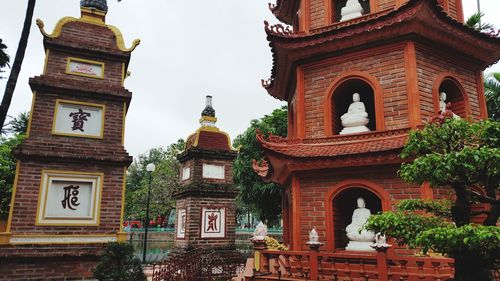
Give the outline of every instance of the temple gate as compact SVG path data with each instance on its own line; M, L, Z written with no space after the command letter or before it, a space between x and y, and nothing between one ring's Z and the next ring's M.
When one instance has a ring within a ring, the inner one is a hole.
M126 170L132 159L124 148L125 118L132 94L123 87L131 54L140 41L135 40L131 48L125 48L121 32L115 27L104 23L108 5L105 0L81 2L81 18L65 17L57 23L52 34L46 33L42 20L36 20L44 39L46 59L42 75L28 80L34 94L26 139L13 153L18 160L15 180L6 232L0 234L0 280L78 280L90 278L105 244L112 241L124 241L126 236L122 229Z

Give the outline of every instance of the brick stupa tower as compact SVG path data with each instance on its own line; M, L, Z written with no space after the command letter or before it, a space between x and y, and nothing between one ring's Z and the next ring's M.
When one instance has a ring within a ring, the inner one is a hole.
M125 118L132 94L123 87L131 54L140 41L135 41L130 49L124 46L123 37L118 29L105 23L107 4L105 0L97 1L81 1L81 18L65 17L57 23L52 34L46 34L42 20L36 20L44 39L46 58L43 74L30 79L29 83L33 91L33 100L26 140L13 152L18 161L15 180L6 232L0 234L0 280L67 280L81 280L92 276L92 271L106 242L126 240L122 225L126 170L132 159L124 148L124 134Z
M175 195L177 212L176 235L174 246L178 249L195 248L230 250L235 250L236 203L235 198L238 192L233 185L233 161L238 153L232 148L229 135L216 127L215 111L212 106L212 97L207 95L207 103L200 120L201 126L196 132L188 137L185 151L178 156L182 166L181 181L181 188Z

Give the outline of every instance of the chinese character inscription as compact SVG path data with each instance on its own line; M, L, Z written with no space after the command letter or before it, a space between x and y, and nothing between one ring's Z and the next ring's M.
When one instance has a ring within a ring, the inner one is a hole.
M218 231L217 227L217 223L218 215L214 214L216 213L210 213L212 214L208 215L208 226L206 232L214 231Z
M80 203L78 203L79 187L80 186L71 185L64 187L63 186L64 192L64 198L61 202L64 209L68 208L68 209L72 210L76 210L76 207L80 205Z
M73 131L78 130L79 130L82 132L84 132L84 122L89 120L86 118L91 116L91 114L87 112L85 112L80 108L79 107L78 112L71 112L68 117L72 117L73 126L72 129Z

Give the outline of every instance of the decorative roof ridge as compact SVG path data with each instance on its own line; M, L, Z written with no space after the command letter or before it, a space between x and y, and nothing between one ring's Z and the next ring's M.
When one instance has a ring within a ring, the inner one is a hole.
M116 45L119 50L125 52L130 52L134 51L136 47L140 44L140 39L134 39L130 48L126 48L124 41L123 36L120 30L115 26L90 20L83 17L82 18L68 17L62 17L56 24L51 35L47 33L44 28L44 22L40 19L36 19L36 23L40 31L44 38L57 39L61 34L64 25L68 23L75 22L80 22L105 27L112 31L115 35Z
M268 3L269 10L274 13L276 11L280 8L282 1L283 0L277 0L276 3L277 4Z
M300 7L300 0L276 0L276 4L268 3L268 7L269 9L278 20L282 22L287 24L291 24L294 18L294 14L296 14ZM287 4L289 5L284 5Z

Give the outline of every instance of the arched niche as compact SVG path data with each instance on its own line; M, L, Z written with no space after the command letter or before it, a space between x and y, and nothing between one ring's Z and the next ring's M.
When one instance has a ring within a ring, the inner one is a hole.
M367 127L372 131L379 131L384 129L383 103L382 100L381 88L376 78L367 74L360 72L349 72L336 79L329 87L325 102L325 136L337 135L343 128L340 117L347 112L349 106L353 101L353 94L357 92L360 96L360 101L364 103L370 121Z
M441 92L445 92L447 96L446 103L451 102L451 109L454 113L462 118L468 117L470 113L469 100L466 92L459 80L454 77L452 73L444 73L438 76L433 86L433 96L434 110L436 114L440 109L439 107L440 95Z
M325 199L326 215L326 245L327 251L341 250L344 249L348 242L345 232L346 226L351 223L353 210L357 207L357 198L361 197L365 198L366 208L370 209L372 214L390 210L390 197L383 187L370 181L362 179L349 179L336 184L327 195Z
M350 240L347 238L345 229L352 221L352 215L357 206L357 199L361 197L365 200L365 207L369 209L373 215L382 211L382 204L381 200L377 195L370 191L361 187L353 186L339 193L332 201L333 219L334 243L335 249L344 249Z

